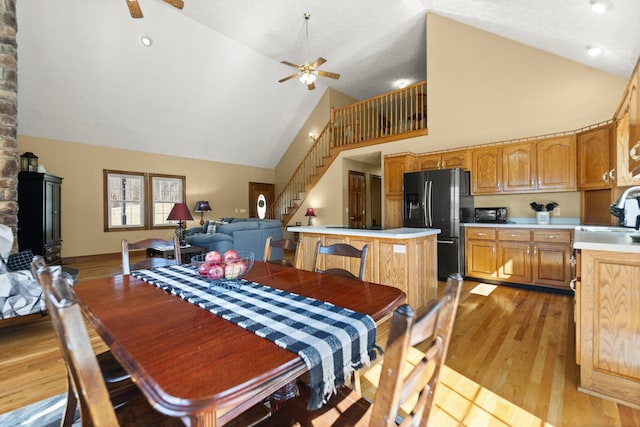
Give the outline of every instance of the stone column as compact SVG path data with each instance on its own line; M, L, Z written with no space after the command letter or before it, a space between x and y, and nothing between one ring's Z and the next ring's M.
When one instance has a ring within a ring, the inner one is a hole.
M16 38L17 26L15 0L0 0L0 223L4 224L13 228L15 233L17 222L17 176L19 169L19 163L16 138L17 132L17 45Z

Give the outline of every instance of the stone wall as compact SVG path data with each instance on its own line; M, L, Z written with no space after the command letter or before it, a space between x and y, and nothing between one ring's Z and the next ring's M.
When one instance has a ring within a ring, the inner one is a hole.
M0 222L13 228L15 233L17 222L17 176L19 169L19 163L16 138L17 130L17 49L16 36L17 28L15 0L0 0Z

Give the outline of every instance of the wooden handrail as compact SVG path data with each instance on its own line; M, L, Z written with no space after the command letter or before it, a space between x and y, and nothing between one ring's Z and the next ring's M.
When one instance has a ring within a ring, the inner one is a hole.
M286 224L313 185L317 182L339 152L345 149L354 148L420 135L427 134L427 115L426 80L410 86L361 101L339 109L332 109L329 123L325 127L267 211L267 217L280 219Z

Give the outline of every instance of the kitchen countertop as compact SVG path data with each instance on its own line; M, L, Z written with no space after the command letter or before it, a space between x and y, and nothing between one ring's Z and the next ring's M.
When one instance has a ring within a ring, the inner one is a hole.
M574 249L599 250L606 251L625 252L636 253L640 254L640 243L636 243L632 241L631 236L640 236L640 232L631 228L625 229L618 227L592 227L586 226L584 227L576 227L574 237ZM585 231L581 228L587 228L598 231Z
M372 237L377 238L400 239L417 238L432 235L436 235L440 233L441 229L409 228L377 229L354 229L343 226L326 226L322 227L310 226L296 226L294 227L287 227L287 231L291 232L329 234L351 236Z
M463 226L468 227L487 227L510 228L529 228L552 229L571 229L571 230L576 228L576 224L547 224L525 223L464 223Z

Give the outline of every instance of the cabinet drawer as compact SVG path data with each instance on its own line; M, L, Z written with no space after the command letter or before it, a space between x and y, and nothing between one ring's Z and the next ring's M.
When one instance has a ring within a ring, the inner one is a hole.
M530 238L530 230L524 229L502 229L498 231L498 240L503 241L514 241L529 242Z
M559 243L563 243L570 244L572 240L572 230L557 230L542 229L538 230L533 230L533 241L536 242Z
M466 229L466 233L467 239L491 240L496 240L496 228L475 227L471 227Z
M60 263L61 259L60 251L56 253L50 254L45 254L43 258L44 258L47 265Z
M44 246L43 251L44 249L44 255L47 256L45 255L59 254L61 251L61 244L57 243L59 244L55 244Z

